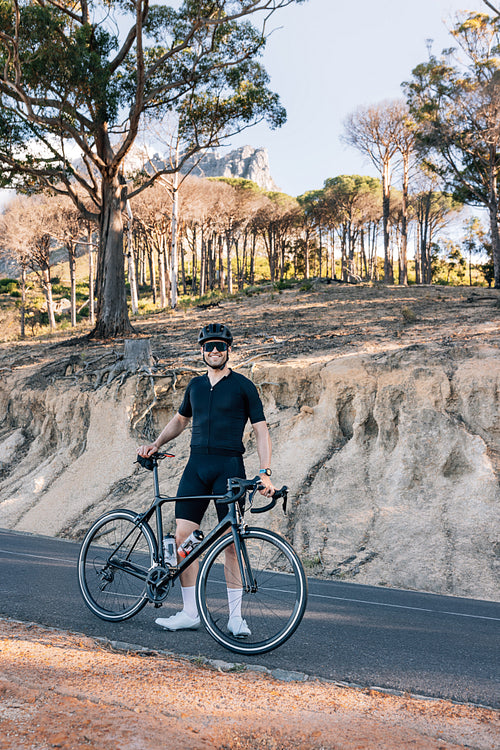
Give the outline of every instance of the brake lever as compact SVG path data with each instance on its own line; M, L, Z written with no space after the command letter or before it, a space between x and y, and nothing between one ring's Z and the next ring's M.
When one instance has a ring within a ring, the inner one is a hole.
M249 494L248 500L248 504L249 508L252 508L254 498L256 493L263 485L261 485L257 484L254 488Z
M282 488L282 493L283 501L282 506L283 512L286 516L287 510L288 489L286 486Z

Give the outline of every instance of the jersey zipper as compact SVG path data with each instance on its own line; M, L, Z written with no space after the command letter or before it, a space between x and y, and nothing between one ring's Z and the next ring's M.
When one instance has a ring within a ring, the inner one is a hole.
M207 444L206 446L208 450L210 446L211 430L212 419L211 421L212 404L214 385L211 384L209 379L210 390L209 394L208 409L208 419L207 440Z

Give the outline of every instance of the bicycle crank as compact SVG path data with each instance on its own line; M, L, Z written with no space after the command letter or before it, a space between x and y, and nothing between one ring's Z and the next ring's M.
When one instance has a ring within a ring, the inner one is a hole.
M156 604L164 601L168 595L171 583L170 574L170 570L159 566L155 566L149 570L146 581L146 586L148 598L152 603Z

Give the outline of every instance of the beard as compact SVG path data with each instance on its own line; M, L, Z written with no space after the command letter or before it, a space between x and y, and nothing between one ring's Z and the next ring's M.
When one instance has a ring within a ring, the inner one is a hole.
M222 361L219 365L214 365L210 364L206 357L206 352L203 351L203 360L206 365L211 369L216 370L223 370L227 363L229 359L229 352L227 351L225 352L225 356Z

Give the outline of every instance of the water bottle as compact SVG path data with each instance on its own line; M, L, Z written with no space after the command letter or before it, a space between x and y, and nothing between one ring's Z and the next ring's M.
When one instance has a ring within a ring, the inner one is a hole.
M177 558L176 551L175 538L172 534L168 534L163 537L163 542L164 560L166 565L173 567L177 566Z
M177 549L177 553L180 558L184 558L203 540L204 536L203 532L199 529L195 529Z

